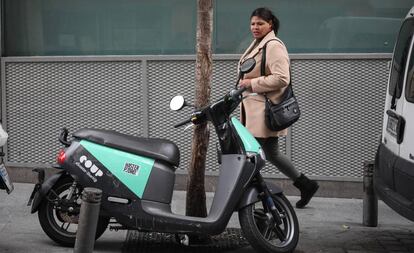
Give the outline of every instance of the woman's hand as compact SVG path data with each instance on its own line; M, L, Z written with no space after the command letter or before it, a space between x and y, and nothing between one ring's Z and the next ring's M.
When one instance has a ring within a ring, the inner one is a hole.
M244 87L247 88L251 88L251 79L244 79L239 81L239 86L240 88Z

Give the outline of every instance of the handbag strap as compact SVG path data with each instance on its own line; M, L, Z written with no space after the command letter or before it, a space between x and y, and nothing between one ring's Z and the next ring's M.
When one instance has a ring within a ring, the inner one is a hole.
M269 42L266 42L262 49L262 55L261 66L260 73L261 71L261 76L265 76L265 69L266 55L266 51L267 43Z
M274 40L278 41L276 39L272 39L272 40L267 41L264 45L262 49L262 57L261 64L260 68L261 76L265 76L266 51L267 43L273 40ZM291 69L289 64L289 81L288 88L292 89L292 91L291 93L293 97L293 90L291 86L291 80L292 78L291 73ZM265 99L270 101L266 95L266 93L263 93ZM286 90L285 93L287 92Z

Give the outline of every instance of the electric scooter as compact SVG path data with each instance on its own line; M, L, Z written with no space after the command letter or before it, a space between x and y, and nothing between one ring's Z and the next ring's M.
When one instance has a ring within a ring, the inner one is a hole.
M173 142L163 139L140 138L112 131L95 129L81 129L72 134L71 142L67 139L68 131L64 128L58 139L67 147L60 151L57 160L58 168L62 170L44 182L44 173L39 173L39 183L35 187L32 197L32 213L37 212L42 229L52 239L61 245L74 246L80 207L80 198L83 187L94 187L103 190L100 214L97 227L96 239L104 232L111 218L121 225L122 229L171 233L181 236L186 235L216 235L224 231L233 213L238 212L241 229L248 242L259 252L290 252L295 249L299 238L299 226L295 212L280 188L272 183L265 181L260 173L265 164L264 154L258 142L236 118L230 116L242 100L243 89L233 89L216 102L192 112L190 118L174 126L179 127L191 123L195 125L211 122L219 138L220 170L217 187L208 217L192 217L176 214L170 210L175 178L175 171L179 165L180 159L179 148ZM170 108L176 111L181 109L187 104L182 96L176 96L170 102ZM256 64L254 59L249 59L240 66L240 74L250 72Z

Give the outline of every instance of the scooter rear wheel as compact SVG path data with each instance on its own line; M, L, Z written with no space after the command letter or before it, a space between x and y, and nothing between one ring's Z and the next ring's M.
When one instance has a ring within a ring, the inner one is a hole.
M282 223L283 224L277 225L269 211L267 205L262 202L258 202L254 204L245 207L239 211L239 221L244 235L254 249L258 252L265 252L269 253L282 252L291 252L296 248L299 238L299 227L297 217L292 206L286 197L282 193L271 196L273 197L273 201L280 215ZM278 238L276 231L277 226L278 226L285 236L285 240Z
M64 177L59 179L49 192L46 198L42 202L39 207L38 216L40 224L44 232L54 241L63 246L73 247L75 243L77 227L79 217L80 203L80 197L82 190L78 185L73 195L65 204L75 209L72 211L67 211L68 207L63 207L63 202L58 200L66 199L69 192L69 189L73 183L73 178L69 177ZM100 216L98 220L95 240L98 239L105 231L109 223L110 218Z

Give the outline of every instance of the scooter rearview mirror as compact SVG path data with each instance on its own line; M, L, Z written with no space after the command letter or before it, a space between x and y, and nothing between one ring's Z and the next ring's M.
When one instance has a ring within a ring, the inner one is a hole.
M256 64L256 62L254 58L250 58L246 59L240 66L240 68L239 70L241 74L245 74L248 73L253 70Z
M235 87L236 89L239 82L243 77L244 74L248 73L253 70L256 64L256 62L254 58L248 58L240 65L239 70L239 76Z
M183 108L185 104L185 100L183 96L176 96L172 98L170 102L170 109L174 111L177 111Z

